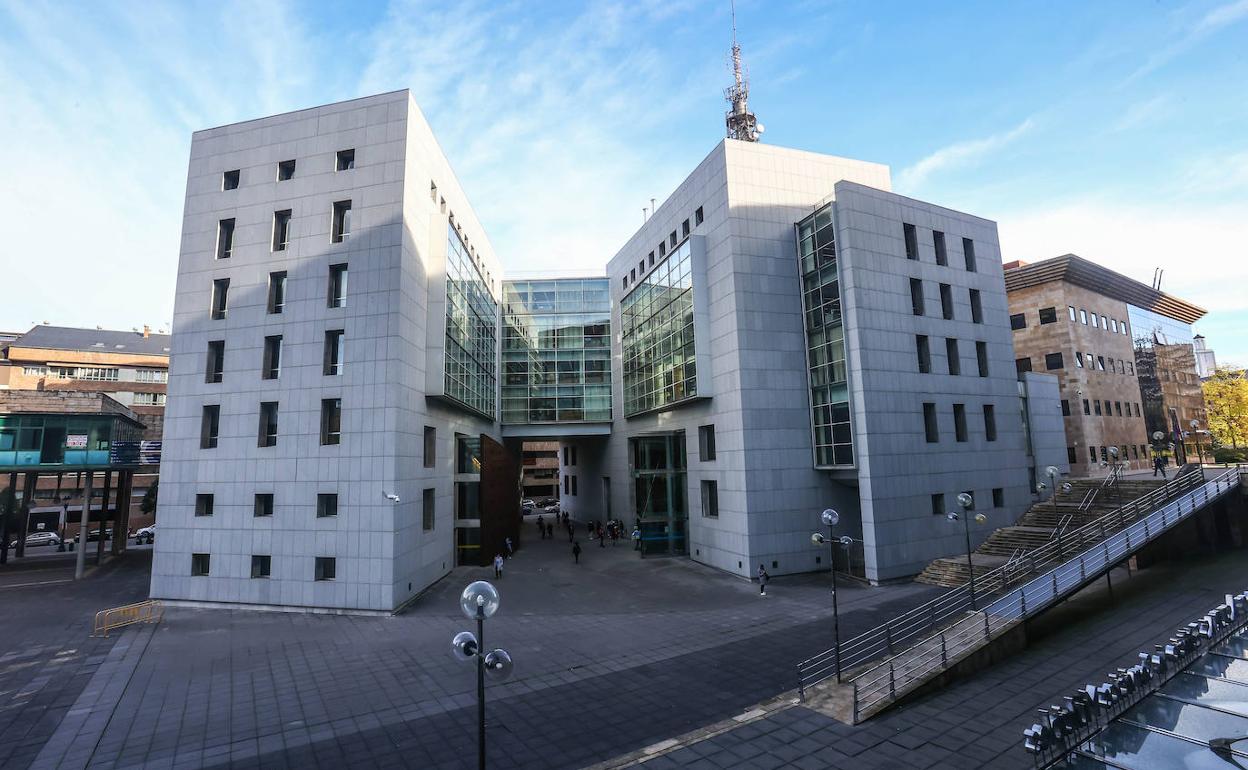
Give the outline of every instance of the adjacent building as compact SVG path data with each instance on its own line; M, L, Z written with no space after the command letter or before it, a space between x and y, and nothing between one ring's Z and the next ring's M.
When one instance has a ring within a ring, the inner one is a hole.
M1043 371L1058 376L1071 472L1077 476L1104 474L1113 458L1108 448L1117 447L1119 460L1129 468L1150 468L1154 452L1160 451L1180 463L1197 456L1192 421L1203 431L1207 429L1191 325L1205 314L1203 309L1077 256L1071 254L1035 263L1013 262L1006 266L1005 281L1009 294L1010 316L1018 372Z

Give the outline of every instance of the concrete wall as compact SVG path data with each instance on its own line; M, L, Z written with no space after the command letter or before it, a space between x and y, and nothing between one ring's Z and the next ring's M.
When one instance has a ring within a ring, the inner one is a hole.
M1030 453L1030 478L1033 490L1038 482L1051 483L1045 471L1050 466L1057 467L1062 476L1070 475L1071 467L1067 459L1065 426L1062 415L1060 386L1056 376L1030 371L1020 376L1020 395L1023 400L1027 422ZM1045 498L1053 494L1051 489L1040 497Z

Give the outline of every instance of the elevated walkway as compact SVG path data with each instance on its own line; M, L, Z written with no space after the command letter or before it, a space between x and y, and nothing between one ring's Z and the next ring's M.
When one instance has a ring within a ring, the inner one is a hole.
M977 576L974 594L965 584L868 632L798 664L799 695L813 706L843 721L856 724L878 713L1007 633L1024 620L1041 613L1070 596L1204 508L1241 487L1240 474L1248 474L1248 467L1223 469L1197 468L1135 500L1064 534L1061 548L1055 541L1033 550L1024 557Z

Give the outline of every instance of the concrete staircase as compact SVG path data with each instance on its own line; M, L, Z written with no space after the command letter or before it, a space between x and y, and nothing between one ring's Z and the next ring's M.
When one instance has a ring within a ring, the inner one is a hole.
M1065 521L1065 531L1075 530L1131 501L1149 493L1163 484L1163 479L1143 478L1122 478L1116 486L1103 486L1104 478L1071 480L1072 490L1068 493L1057 492L1056 503L1051 499L1036 503L1020 517L1016 524L993 531L971 556L975 576L993 571L1007 563L1012 558L1018 558L1056 539L1059 526ZM919 582L953 588L964 585L970 580L970 567L965 556L936 559L914 579Z

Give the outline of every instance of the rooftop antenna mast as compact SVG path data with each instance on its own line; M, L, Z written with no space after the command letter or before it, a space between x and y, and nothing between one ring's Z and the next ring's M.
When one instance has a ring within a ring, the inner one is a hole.
M751 142L758 142L765 126L758 122L755 115L749 111L748 102L749 89L748 76L743 70L740 47L736 37L735 12L735 0L731 5L733 43L731 50L731 57L734 80L734 84L724 91L725 97L731 108L726 114L726 126L728 138Z

